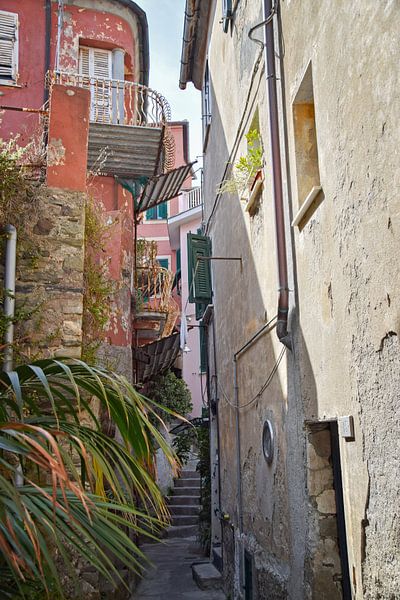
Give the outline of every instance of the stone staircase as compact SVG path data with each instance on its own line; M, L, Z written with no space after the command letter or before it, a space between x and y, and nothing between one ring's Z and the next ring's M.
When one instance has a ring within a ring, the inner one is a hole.
M174 485L174 492L168 499L168 503L171 514L171 525L167 530L167 538L183 538L196 536L198 532L198 517L200 509L200 476L197 471L184 469L180 478L175 480Z

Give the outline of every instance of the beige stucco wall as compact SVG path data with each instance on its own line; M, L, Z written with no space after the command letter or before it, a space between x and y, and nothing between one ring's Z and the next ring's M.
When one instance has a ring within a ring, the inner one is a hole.
M285 68L288 115L302 76L310 60L312 65L320 177L324 199L303 230L295 233L300 319L299 342L302 370L302 395L307 419L323 419L352 413L355 419L355 442L342 441L342 471L344 480L350 573L354 581L353 592L357 598L389 597L399 589L398 549L394 540L399 488L398 477L399 424L392 417L399 403L398 380L399 362L399 300L396 290L399 280L398 254L399 200L395 191L399 184L398 163L400 100L397 90L398 38L400 31L400 17L397 2L355 2L350 13L344 2L318 4L307 1L282 3L282 16L286 42ZM294 166L293 127L289 117L290 157ZM364 597L361 571L363 552L367 554L364 566ZM296 170L292 168L292 189L296 190ZM297 210L297 197L294 193L293 212Z
M397 81L399 14L397 2L356 1L350 8L347 2L286 1L281 3L285 52L284 59L290 171L284 173L291 185L286 187L288 255L291 278L291 326L295 350L285 356L270 387L240 416L244 515L244 546L254 554L260 597L299 599L312 596L318 577L307 559L315 553L312 504L308 496L306 422L353 415L355 424L355 441L340 440L350 574L355 598L389 598L400 589L397 532L399 424L396 412L399 402L398 294L399 214L400 203L397 196L400 100ZM259 47L248 41L247 30L262 19L261 2L239 2L232 29L225 35L220 24L221 2L217 3L210 41L209 62L213 94L212 121L205 161L205 190L206 218L215 256L242 257L242 272L238 263L219 261L213 263L214 296L220 405L222 507L238 531L235 427L233 386L233 354L277 311L277 280L268 119L263 64L252 77ZM292 104L310 60L312 65L320 179L324 198L303 229L290 228L290 221L298 209ZM263 199L258 214L251 218L237 195L223 194L213 208L227 161L233 163L245 152L244 135L258 106L266 161ZM265 335L238 360L239 402L247 403L264 383L282 349L274 332ZM261 452L262 424L267 417L273 420L277 441L273 466L266 465ZM225 526L226 553L233 551L232 531ZM234 575L228 567L225 573L228 588L232 586Z

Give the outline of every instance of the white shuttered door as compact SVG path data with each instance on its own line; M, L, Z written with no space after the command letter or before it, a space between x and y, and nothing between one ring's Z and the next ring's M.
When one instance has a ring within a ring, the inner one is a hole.
M95 48L80 47L79 73L88 78L87 83L90 87L91 91L91 121L109 123L111 120L111 114L112 92L111 88L112 68L112 52L108 50L104 50Z
M4 80L12 82L16 82L17 77L18 57L17 37L18 31L18 14L0 11L0 80Z

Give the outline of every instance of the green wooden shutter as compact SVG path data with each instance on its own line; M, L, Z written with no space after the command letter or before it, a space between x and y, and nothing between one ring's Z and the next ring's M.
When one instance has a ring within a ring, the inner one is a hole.
M181 270L181 252L180 247L176 252L176 270L177 272Z
M207 368L207 338L205 328L205 326L200 326L199 328L200 340L200 372L202 373L206 372Z
M212 297L211 278L211 268L209 260L197 260L201 257L211 257L211 243L210 238L200 235L188 233L187 239L188 249L188 273L189 295L189 302L201 303L206 304L210 303Z
M207 304L205 303L196 303L195 306L195 316L197 321L200 321L202 318L207 307Z
M160 219L167 219L167 204L166 202L159 205L158 206L158 214L157 218Z

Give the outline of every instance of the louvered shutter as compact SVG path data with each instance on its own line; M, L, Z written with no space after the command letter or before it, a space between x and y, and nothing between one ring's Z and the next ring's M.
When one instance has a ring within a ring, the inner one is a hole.
M111 87L112 69L112 51L83 47L80 50L79 73L88 78L88 84L90 80L91 98L91 120L98 122L110 123L111 115L112 91ZM82 84L85 86L85 79Z
M204 325L201 325L199 328L200 351L200 372L204 374L207 370L207 342L206 329Z
M4 11L0 11L0 80L16 81L17 77L18 47L17 48L18 38L18 15L14 13L9 13Z
M149 209L148 209L145 214L146 214L146 221L155 220L156 218L156 208L154 207Z
M211 269L209 260L199 260L199 257L211 257L211 243L210 238L200 235L188 233L187 239L188 249L188 272L189 294L189 302L208 304L211 300L212 295L211 280Z
M158 206L158 219L167 219L168 214L167 211L167 204L166 202L159 205Z

